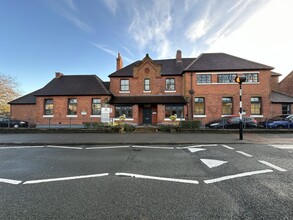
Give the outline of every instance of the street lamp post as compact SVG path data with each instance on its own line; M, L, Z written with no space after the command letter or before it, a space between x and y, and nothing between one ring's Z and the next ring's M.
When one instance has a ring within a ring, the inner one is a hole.
M239 94L240 96L239 95L240 101L240 108L239 112L240 116L239 119L240 117L239 128L239 139L242 140L243 140L243 119L242 114L243 116L242 101L242 83L246 81L246 77L244 76L236 76L235 78L235 82L237 82L239 84L240 88Z

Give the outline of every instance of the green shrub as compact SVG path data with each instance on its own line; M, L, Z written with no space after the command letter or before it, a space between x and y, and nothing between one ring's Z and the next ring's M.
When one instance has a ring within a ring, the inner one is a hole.
M169 125L162 124L158 125L158 130L162 132L170 132L171 128L172 125Z
M130 124L124 124L124 128L125 132L130 132L135 130L135 126Z
M98 128L107 127L110 126L106 123L100 122L85 122L84 125L85 128Z
M181 128L184 130L192 130L199 129L201 126L201 121L195 120L193 121L181 121Z

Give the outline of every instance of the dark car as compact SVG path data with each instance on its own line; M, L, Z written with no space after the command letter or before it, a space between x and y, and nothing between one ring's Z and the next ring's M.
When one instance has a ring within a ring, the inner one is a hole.
M211 128L217 129L220 128L227 128L231 129L235 128L239 128L240 121L240 117L238 116L226 116L228 117L223 117L217 120L212 121L206 124L206 127ZM257 128L257 121L253 118L244 116L243 119L243 127L246 128Z
M278 115L265 121L259 123L258 126L262 128L278 129L287 128L292 128L293 126L293 115L285 114L281 114L283 115Z
M0 117L0 127L11 127L15 128L24 127L28 127L28 122L20 120L8 118L6 117Z

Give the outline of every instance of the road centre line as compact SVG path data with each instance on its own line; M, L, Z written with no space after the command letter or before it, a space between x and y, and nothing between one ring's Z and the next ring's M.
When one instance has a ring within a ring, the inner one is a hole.
M233 150L235 149L227 145L221 145L224 147L231 150Z
M280 171L283 172L288 171L284 169L273 164L266 161L259 160L259 162L264 164L270 167Z
M0 147L0 149L19 149L34 148L42 148L45 146L11 146L9 147Z
M13 180L9 179L0 178L0 182L7 183L15 185L19 184L23 181L16 180Z
M200 183L196 180L179 179L171 178L160 177L150 176L142 175L138 174L126 173L115 173L115 176L122 176L138 178L147 179L156 180L165 181L174 182L185 183L194 184L198 184Z
M50 148L54 148L69 149L73 149L80 150L84 148L80 147L75 147L61 146L47 145L46 147Z
M253 156L249 154L242 151L236 151L236 152L248 157L253 157Z
M259 174L271 172L273 172L273 170L267 169L266 170L254 171L248 172L232 175L225 176L218 178L206 180L203 181L207 184L223 181L236 178L249 176Z
M100 177L107 176L110 174L108 173L103 173L99 174L88 175L78 176L68 177L58 178L46 179L36 180L32 180L26 181L22 184L34 184L48 182L63 181L67 180L82 179L89 178Z
M101 149L114 149L125 148L129 148L129 146L107 146L105 147L93 147L85 148L86 150Z

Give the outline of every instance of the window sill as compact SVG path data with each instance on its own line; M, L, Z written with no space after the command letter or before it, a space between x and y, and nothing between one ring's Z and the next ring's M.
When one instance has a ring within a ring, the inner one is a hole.
M176 90L165 90L165 93L176 93Z
M178 118L174 121L185 121L185 119L183 118ZM169 118L164 118L164 121L173 121Z
M250 117L259 118L263 118L265 116L261 115L250 115Z
M123 121L133 121L135 119L131 118L127 118ZM112 120L117 121L122 121L118 118L115 118Z
M151 93L151 91L143 91L143 93Z
M100 117L102 116L100 115L90 115L90 117L94 118L97 117L95 118Z
M130 91L119 91L120 94L126 94L130 93Z
M208 116L204 115L193 115L194 118L206 118Z
M55 116L53 115L43 115L43 118L53 118Z
M71 118L75 118L79 116L75 115L66 115L66 117Z

